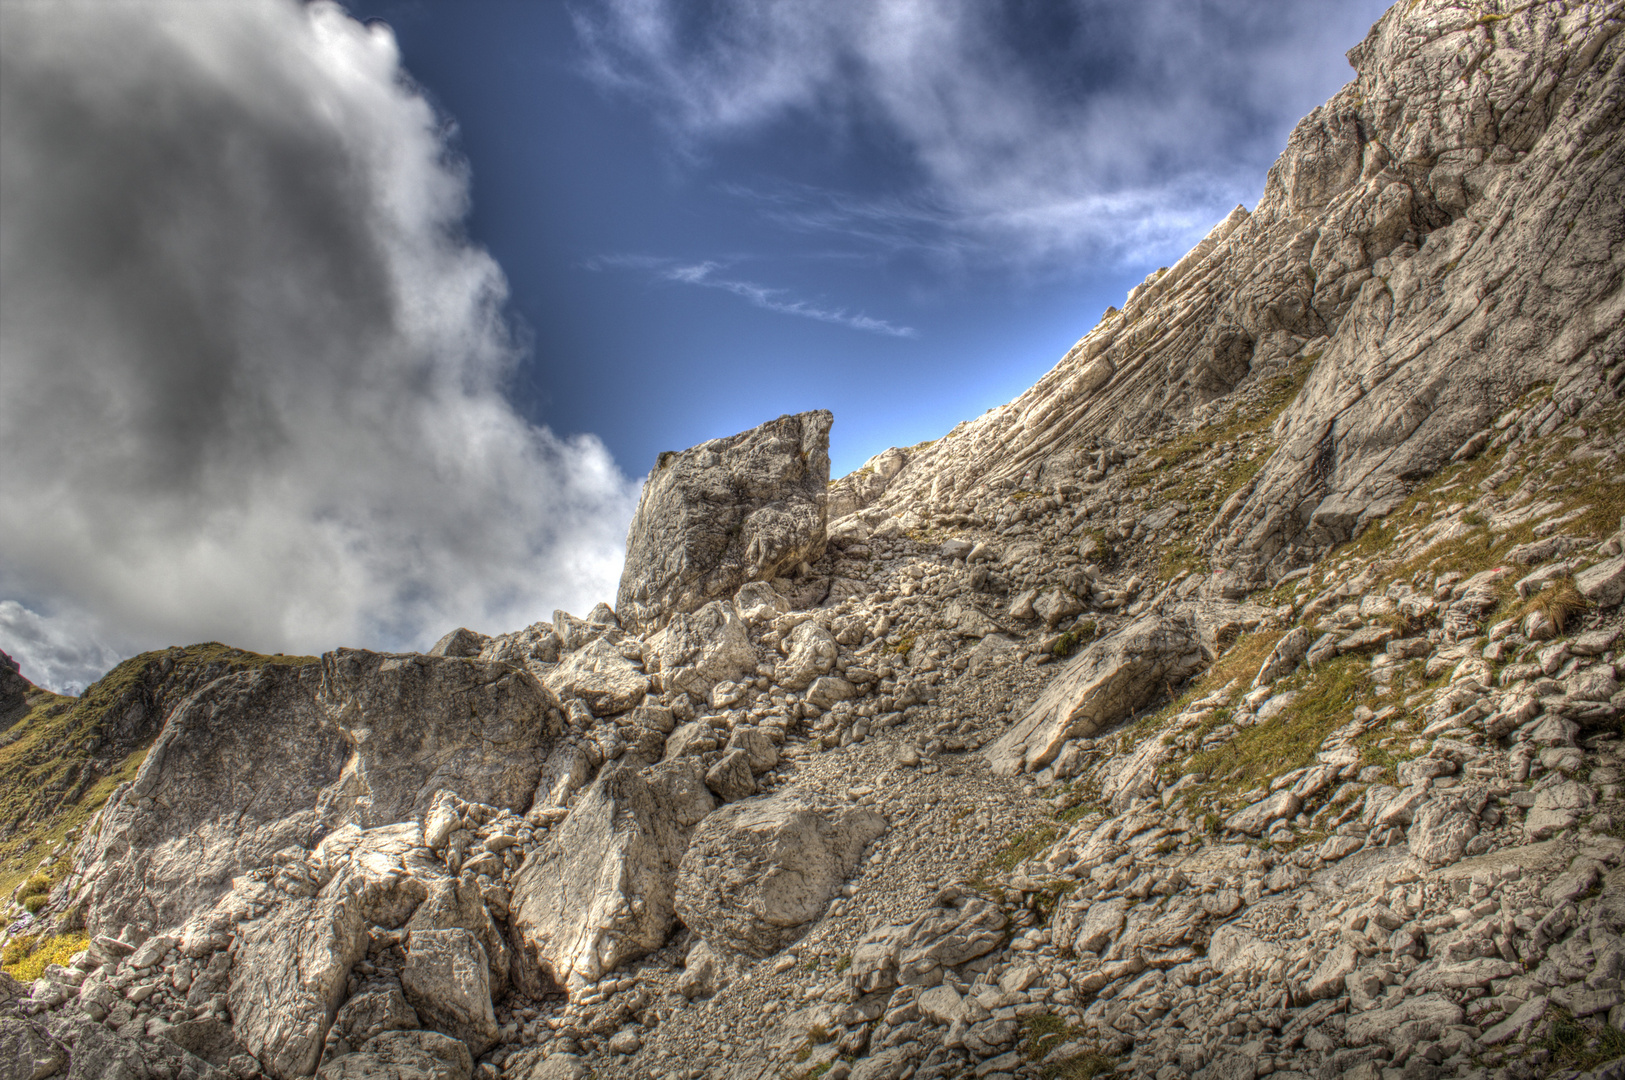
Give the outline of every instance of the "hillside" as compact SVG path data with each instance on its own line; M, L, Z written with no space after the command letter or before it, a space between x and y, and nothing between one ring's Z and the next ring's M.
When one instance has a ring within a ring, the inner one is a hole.
M1355 79L1297 126L1251 214L1240 207L1183 259L1147 279L1017 401L830 481L828 412L801 413L658 459L634 523L616 604L495 635L457 628L425 655L338 649L319 658L259 657L204 645L129 660L75 702L8 680L1 693L0 798L12 907L0 984L0 1038L31 1075L555 1080L600 1077L863 1080L1142 1077L1617 1077L1625 1067L1625 612L1625 20L1617 4L1404 1L1349 52Z

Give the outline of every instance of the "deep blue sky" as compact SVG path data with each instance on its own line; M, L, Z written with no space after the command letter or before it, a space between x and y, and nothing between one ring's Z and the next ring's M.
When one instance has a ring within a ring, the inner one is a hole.
M733 4L690 4L675 55L626 42L642 29L612 5L408 0L350 6L357 17L384 19L398 36L405 66L452 122L472 173L471 235L500 261L533 351L512 391L521 411L561 433L597 433L629 474L641 475L659 452L737 431L782 413L824 406L836 412L832 451L838 475L887 446L917 443L1022 392L1148 272L1173 260L1238 201L1252 205L1292 123L1351 77L1342 55L1383 8L1379 3L1153 4L1131 16L1119 5L1013 4L963 33L995 33L977 75L1022 108L1005 130L1017 150L999 144L1001 121L965 116L977 102L938 105L940 71L964 42L934 42L944 55L862 56L876 30L812 14L820 5L792 5L775 32L804 35L790 42L749 29L730 39ZM778 101L750 54L781 72L821 50L839 64L917 65L890 84L846 70ZM704 279L772 290L767 301L882 321L908 337L762 308L740 292L673 281L671 275L709 263ZM953 155L1006 155L1011 171L1035 173L1023 146L1055 165L1039 144L1071 134L1101 144L1089 156L1004 186L995 160L967 166ZM1067 195L1068 182L1106 201L1059 224L986 222ZM1180 94L1196 94L1220 119L1203 124ZM730 102L765 98L743 119L724 115ZM1114 94L1146 110L1112 121ZM1196 146L1181 143L1192 120L1205 129ZM822 36L809 47L802 22L819 22Z

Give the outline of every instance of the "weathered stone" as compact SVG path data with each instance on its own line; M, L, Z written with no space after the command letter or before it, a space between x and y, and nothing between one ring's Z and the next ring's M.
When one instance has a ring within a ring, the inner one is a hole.
M736 802L756 794L756 786L753 776L748 752L741 748L727 751L706 774L706 784L723 803Z
M488 962L488 979L490 996L496 998L505 996L509 983L510 965L510 951L501 931L493 921L482 899L479 888L471 878L461 877L436 881L429 888L427 897L404 926L408 931L462 929L471 933L480 944Z
M1266 686L1293 673L1306 656L1311 640L1311 634L1307 628L1300 626L1291 630L1279 640L1260 668L1253 682L1254 687Z
M547 686L560 696L579 698L595 716L610 716L625 712L640 703L648 691L649 679L613 645L599 637L567 656L545 675Z
M1294 817L1302 807L1302 800L1289 790L1282 790L1239 811L1226 820L1225 825L1227 829L1255 836L1263 834L1274 822Z
M1575 585L1583 595L1600 607L1616 606L1625 600L1625 554L1603 561L1574 575Z
M449 1035L433 1031L395 1031L381 1033L360 1047L357 1052L339 1057L323 1066L317 1074L319 1080L470 1080L473 1073L473 1059L467 1046Z
M672 925L676 873L696 811L710 802L710 795L678 761L642 772L609 765L579 797L573 810L543 848L529 856L513 880L510 923L515 939L514 977L519 988L535 998L549 985L572 986L595 981L622 963L660 947Z
M426 654L433 657L478 657L490 638L465 628L459 628L446 634Z
M658 662L663 685L668 689L682 690L700 699L707 698L719 683L736 680L756 670L757 658L744 622L727 601L719 600L705 605L693 613L675 613L664 627L650 639L646 652Z
M1411 854L1426 863L1437 866L1461 859L1467 845L1479 832L1479 816L1461 799L1449 795L1427 800L1415 813L1408 835L1408 844Z
M310 1075L317 1065L329 1024L345 993L351 966L367 952L368 932L356 886L349 878L338 878L312 898L287 898L265 915L239 924L228 992L235 1036L271 1076L281 1080Z
M495 1044L499 1033L492 1006L488 959L475 934L461 928L439 930L412 930L407 938L406 961L401 970L401 984L405 996L424 1026L459 1039L477 1057Z
M786 690L803 690L834 667L838 652L838 646L828 628L814 620L808 620L795 627L786 641L787 655L777 670L776 681Z
M822 709L826 709L839 702L849 700L858 694L856 688L847 680L833 676L824 676L815 680L808 689L806 696L808 702Z
M414 1030L420 1027L419 1017L408 1003L401 988L395 984L384 988L367 990L352 997L340 1008L332 1026L351 1047L358 1047L381 1033L399 1030Z
M828 436L833 417L825 410L779 418L730 438L716 439L682 452L662 454L649 476L628 534L627 555L616 606L626 627L645 632L661 628L672 614L695 611L712 599L731 597L746 581L778 578L824 553L829 474Z
M1147 615L1113 636L1088 646L1067 664L1024 717L983 752L997 775L1013 775L1046 767L1068 739L1091 735L1149 703L1169 686L1181 683L1206 662L1193 624Z
M885 820L868 808L830 806L794 789L761 799L729 805L711 815L696 829L680 866L677 883L676 910L683 923L717 948L765 957L797 939L811 921L819 916L842 882L853 873L864 847L886 830Z

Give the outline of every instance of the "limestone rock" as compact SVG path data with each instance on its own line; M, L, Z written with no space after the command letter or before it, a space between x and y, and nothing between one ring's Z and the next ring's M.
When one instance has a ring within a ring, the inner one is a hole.
M621 964L661 946L672 924L676 874L696 810L711 802L702 782L696 792L692 775L661 766L643 772L607 765L543 848L529 856L513 880L509 922L514 934L516 982L532 997L549 985L572 986L595 981Z
M756 794L756 786L752 772L749 752L741 748L728 751L706 774L706 784L723 803L736 802Z
M437 790L451 789L470 799L521 810L529 803L545 752L558 730L557 700L529 674L474 660L340 650L324 657L322 667L268 665L218 678L184 700L171 715L132 784L109 801L100 831L78 850L72 883L92 932L132 922L154 928L179 924L226 892L232 875L269 862L274 853L290 846L309 847L328 829L349 822L365 828L420 818Z
M794 789L766 797L726 806L706 819L695 831L678 873L676 907L682 922L717 949L728 949L759 958L772 954L799 937L809 922L819 916L842 882L853 873L864 847L884 832L887 823L875 811L855 806L832 806Z
M449 1035L432 1031L389 1031L375 1037L360 1047L358 1052L342 1056L323 1066L317 1074L319 1080L470 1080L473 1073L473 1059L467 1046Z
M1575 575L1575 584L1582 594L1600 607L1618 606L1625 598L1625 554L1604 561L1594 566L1581 571Z
M472 879L464 877L439 880L430 885L427 897L418 907L405 928L409 931L461 929L470 932L481 945L488 963L488 982L491 997L500 998L505 996L509 983L510 951L501 931L493 921L481 897L479 889Z
M265 915L239 924L228 995L236 1038L260 1061L265 1071L279 1080L308 1075L316 1069L329 1025L345 993L351 966L367 952L368 932L357 893L349 879L336 879L314 897L286 899Z
M400 986L392 985L385 988L367 990L348 999L339 1010L332 1026L351 1047L359 1047L377 1035L390 1031L419 1029L420 1025L419 1017L408 1003Z
M473 1055L483 1054L498 1039L498 1028L492 1007L488 960L478 939L466 929L454 928L441 930L412 930L407 940L406 961L400 973L403 992L424 1026L449 1035L466 1045Z
M589 642L565 658L545 675L547 686L560 696L579 698L595 716L610 716L625 712L642 702L649 689L649 679L616 648L601 637Z
M627 555L616 606L626 627L643 633L659 629L673 614L695 611L712 599L731 597L747 580L771 581L824 553L829 472L828 435L834 417L825 410L781 417L735 436L710 441L682 452L663 454L648 478L628 534Z
M756 669L757 659L744 622L727 601L712 601L693 613L676 613L659 633L650 638L647 652L657 659L663 684L667 689L679 689L703 700L718 683L735 680Z
M838 653L838 646L833 636L825 626L813 619L797 625L791 632L787 640L787 656L779 666L776 681L787 690L804 690L820 677L826 675L834 666Z
M1409 849L1412 855L1431 865L1441 865L1461 859L1467 845L1478 832L1478 816L1459 798L1445 796L1428 800L1416 811L1408 836Z
M1091 735L1140 708L1199 670L1205 661L1196 630L1190 622L1146 615L1116 634L1088 646L1072 659L1020 721L983 752L998 776L1042 769L1053 759L1067 739Z
M485 635L479 634L467 628L459 628L446 634L426 654L433 657L477 657L490 639Z

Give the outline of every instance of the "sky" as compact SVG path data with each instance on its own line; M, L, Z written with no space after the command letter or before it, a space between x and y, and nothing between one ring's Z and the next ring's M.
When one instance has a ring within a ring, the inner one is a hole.
M457 625L497 633L613 597L638 484L657 456L803 409L832 408L836 475L887 447L926 440L1021 393L1150 271L1172 262L1238 203L1252 207L1292 125L1352 76L1344 58L1384 5L1326 0L878 0L809 4L796 0L371 0L357 3L0 0L0 644L35 682L72 693L139 650L212 639L262 651L315 652L342 645L420 650Z

